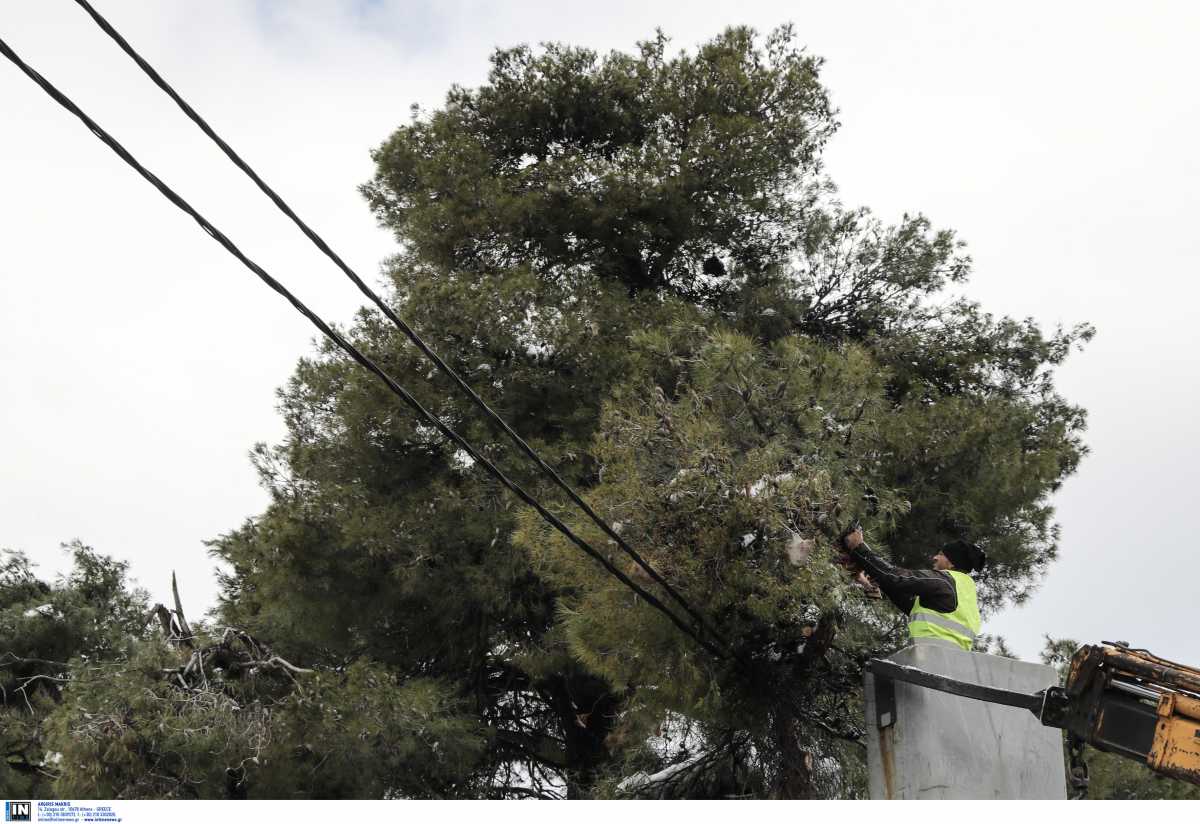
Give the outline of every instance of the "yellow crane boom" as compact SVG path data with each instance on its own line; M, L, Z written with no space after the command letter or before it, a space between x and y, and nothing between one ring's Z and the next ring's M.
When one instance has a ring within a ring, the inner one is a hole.
M891 723L889 680L902 681L977 700L1029 709L1044 725L1066 730L1072 751L1072 781L1078 786L1086 786L1086 770L1077 760L1080 743L1143 762L1153 771L1200 786L1200 671L1118 643L1082 646L1072 658L1065 685L1029 694L972 684L883 659L872 660L869 666L876 679L876 709L882 726Z
M1156 656L1147 651L1118 644L1105 644L1081 647L1072 659L1065 686L1066 705L1061 717L1042 718L1043 723L1062 727L1092 746L1143 761L1155 772L1200 785L1200 671Z

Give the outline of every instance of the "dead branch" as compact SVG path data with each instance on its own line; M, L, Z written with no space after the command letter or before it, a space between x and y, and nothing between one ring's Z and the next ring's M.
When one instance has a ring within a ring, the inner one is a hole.
M176 576L173 570L172 575L172 590L175 606L175 614L178 620L179 627L179 631L181 635L181 640L185 640L188 646L192 646L190 639L194 636L186 620L182 607L177 584Z

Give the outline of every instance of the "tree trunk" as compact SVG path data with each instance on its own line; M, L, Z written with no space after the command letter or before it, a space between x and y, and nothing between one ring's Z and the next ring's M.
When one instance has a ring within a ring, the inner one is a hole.
M789 713L781 712L776 715L773 726L772 735L780 756L778 773L770 793L774 798L785 799L810 799L818 797L813 779L814 756L801 746L798 734L798 720Z
M565 739L567 798L572 799L590 798L601 770L610 757L606 743L619 702L602 681L590 676L572 676L558 680L554 689L555 702Z

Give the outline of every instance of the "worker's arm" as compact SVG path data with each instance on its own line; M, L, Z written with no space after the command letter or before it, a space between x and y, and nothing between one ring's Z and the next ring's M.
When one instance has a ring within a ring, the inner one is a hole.
M934 570L910 570L898 567L876 555L863 541L849 552L885 595L903 612L910 613L916 597L920 597L923 606L939 612L953 612L957 607L957 593L951 576L947 573Z

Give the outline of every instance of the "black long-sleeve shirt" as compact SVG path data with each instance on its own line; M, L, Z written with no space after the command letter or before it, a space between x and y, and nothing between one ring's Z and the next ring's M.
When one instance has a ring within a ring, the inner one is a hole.
M951 613L957 609L957 590L952 576L947 571L931 570L911 570L900 568L881 558L863 543L850 553L893 604L905 614L910 614L917 596L921 599L922 606L943 613Z

